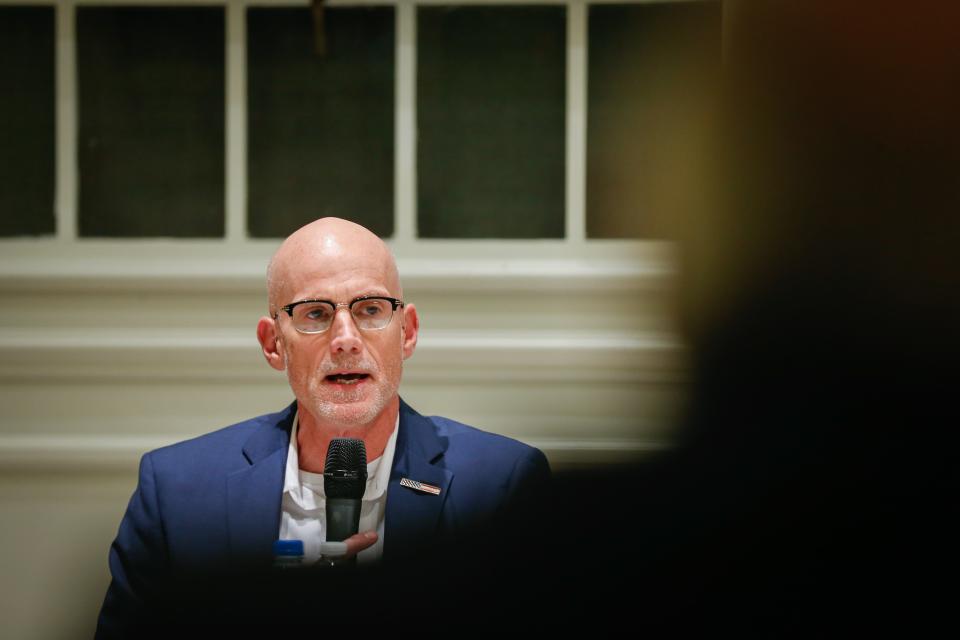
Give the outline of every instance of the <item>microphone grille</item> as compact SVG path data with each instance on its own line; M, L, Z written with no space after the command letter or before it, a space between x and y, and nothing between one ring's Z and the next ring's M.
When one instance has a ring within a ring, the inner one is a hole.
M365 446L363 440L352 438L335 438L330 441L325 462L324 479L324 490L327 498L362 499L365 489L367 477L367 466Z

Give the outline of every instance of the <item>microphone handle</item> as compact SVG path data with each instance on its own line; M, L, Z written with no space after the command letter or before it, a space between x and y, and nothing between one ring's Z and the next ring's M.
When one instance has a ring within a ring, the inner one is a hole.
M328 498L326 502L327 530L326 541L342 541L358 532L361 507L361 500L346 498Z

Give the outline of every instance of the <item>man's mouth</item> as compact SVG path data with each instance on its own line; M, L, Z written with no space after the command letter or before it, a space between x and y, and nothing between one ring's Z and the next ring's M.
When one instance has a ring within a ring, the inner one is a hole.
M325 376L325 381L335 384L351 385L357 384L369 378L369 374L365 373L336 373Z

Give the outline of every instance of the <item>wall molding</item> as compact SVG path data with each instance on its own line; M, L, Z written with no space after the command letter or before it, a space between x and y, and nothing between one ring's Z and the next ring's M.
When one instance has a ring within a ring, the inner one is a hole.
M175 292L262 293L265 289L265 267L278 243L254 244L240 248L204 243L91 243L61 244L0 241L0 294L26 292L93 292L102 293ZM582 247L577 252L563 245L528 243L512 247L509 242L492 245L451 242L435 245L419 241L407 250L418 258L406 257L398 252L398 265L405 288L419 292L476 292L509 293L516 292L621 293L670 290L677 272L672 249L657 243ZM531 257L517 260L517 252Z
M43 474L71 472L90 474L100 473L125 475L135 473L141 456L148 451L183 440L187 437L165 435L143 436L117 435L49 436L3 435L0 439L0 474ZM641 461L647 456L669 450L670 446L666 441L635 439L577 439L542 438L523 440L540 449L548 456L555 471L585 466L629 463Z
M276 374L264 364L252 330L243 332L206 329L153 330L141 329L31 330L0 328L0 381L44 381L67 379L77 381L163 380L167 379L203 381L232 380L270 381ZM626 333L504 331L472 332L436 331L422 333L415 356L405 366L406 381L520 381L524 380L602 382L682 382L685 370L683 346L670 336Z

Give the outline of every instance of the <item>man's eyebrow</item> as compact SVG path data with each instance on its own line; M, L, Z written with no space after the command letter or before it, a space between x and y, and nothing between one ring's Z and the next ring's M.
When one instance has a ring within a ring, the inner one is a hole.
M352 294L350 299L354 299L369 296L392 296L385 287L384 289L363 289L360 293ZM327 294L309 294L302 297L301 299L331 300L334 296Z

